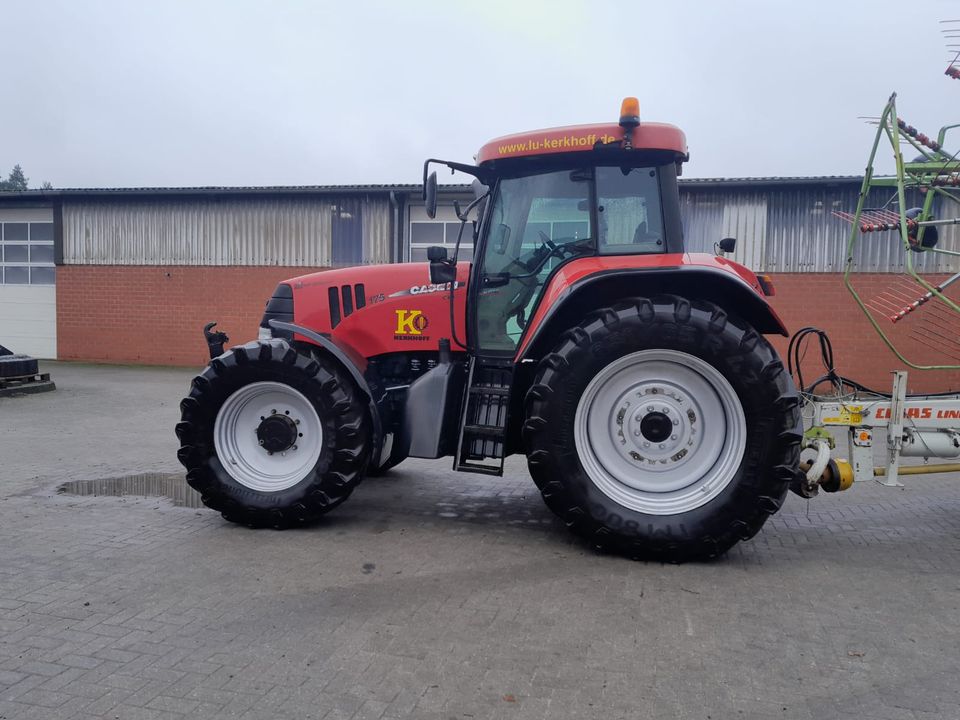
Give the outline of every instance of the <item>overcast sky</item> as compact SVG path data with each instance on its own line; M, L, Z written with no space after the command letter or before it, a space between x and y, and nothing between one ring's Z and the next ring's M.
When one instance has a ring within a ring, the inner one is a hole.
M486 140L509 133L568 124L615 121L623 95L639 96L642 119L673 122L686 131L691 154L686 177L854 174L862 172L874 131L856 116L878 115L889 94L896 89L901 117L929 134L958 115L960 82L942 75L948 59L938 20L960 18L958 0L856 0L644 2L493 0L418 2L336 2L164 0L158 3L0 0L3 62L0 71L0 172L20 162L34 187L47 179L57 187L217 185L272 185L416 182L426 156L469 161Z

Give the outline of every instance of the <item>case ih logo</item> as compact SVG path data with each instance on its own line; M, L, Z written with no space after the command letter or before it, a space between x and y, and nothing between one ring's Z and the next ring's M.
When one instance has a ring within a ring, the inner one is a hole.
M397 323L395 331L395 339L408 340L428 340L429 336L423 335L423 331L428 327L429 323L427 318L421 310L396 310Z
M406 296L448 291L450 290L450 283L441 283L437 284L415 285L408 289L399 291L392 293L389 297L393 298ZM454 281L453 286L454 290L458 289L465 284L459 281Z

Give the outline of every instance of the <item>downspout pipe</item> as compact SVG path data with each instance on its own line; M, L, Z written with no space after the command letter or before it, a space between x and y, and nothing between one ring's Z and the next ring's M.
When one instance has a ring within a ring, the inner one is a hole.
M391 262L403 262L402 251L402 235L399 214L399 200L395 192L392 189L389 193L389 200L392 210L393 234L393 245L394 257Z

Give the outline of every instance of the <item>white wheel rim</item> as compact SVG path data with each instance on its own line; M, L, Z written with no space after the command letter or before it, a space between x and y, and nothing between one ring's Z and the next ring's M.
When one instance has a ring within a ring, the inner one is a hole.
M265 381L252 383L241 388L228 397L217 414L214 429L214 443L216 452L223 466L231 477L245 487L262 492L278 492L294 486L307 476L319 460L322 447L323 433L320 418L312 403L302 393L287 385L276 382ZM296 426L297 436L294 446L282 451L270 453L262 447L258 438L257 429L265 418L272 414L281 414L290 418Z
M584 470L597 489L622 506L646 514L669 515L687 512L705 504L722 492L736 475L746 447L746 422L740 400L730 383L715 367L695 356L674 350L644 350L621 357L601 370L584 389L575 414L575 443Z

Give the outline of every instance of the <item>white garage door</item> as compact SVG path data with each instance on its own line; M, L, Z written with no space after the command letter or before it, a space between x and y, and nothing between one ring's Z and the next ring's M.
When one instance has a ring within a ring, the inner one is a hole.
M0 212L0 344L16 352L47 359L56 358L56 300L52 209L5 209Z

